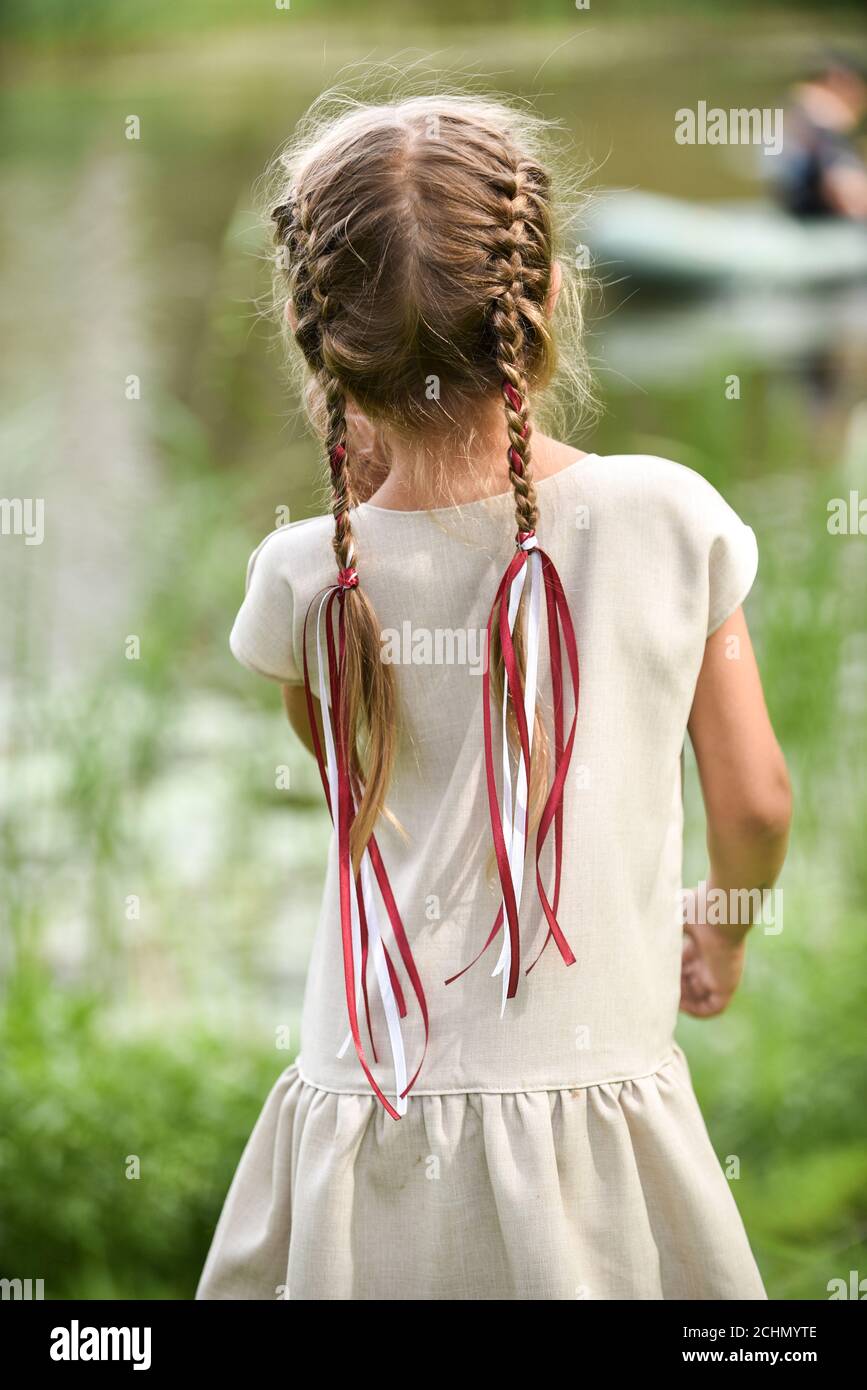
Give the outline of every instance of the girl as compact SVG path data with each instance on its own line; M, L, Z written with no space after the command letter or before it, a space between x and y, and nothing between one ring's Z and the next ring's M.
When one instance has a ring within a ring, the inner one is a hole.
M344 110L285 156L272 213L285 311L310 376L330 470L333 513L277 530L255 550L230 646L241 663L281 683L289 719L316 754L335 830L303 1013L301 1056L277 1081L244 1153L215 1235L197 1296L208 1299L760 1299L766 1296L734 1202L707 1135L674 1032L678 1007L702 1016L721 1012L738 986L748 923L682 926L680 754L689 729L707 808L711 885L725 891L770 886L782 865L790 813L787 774L769 722L741 605L758 566L754 535L702 477L660 457L587 455L532 429L533 407L553 374L553 315L563 275L555 254L551 189L532 125L504 106L471 98L438 96ZM370 453L387 467L371 482Z

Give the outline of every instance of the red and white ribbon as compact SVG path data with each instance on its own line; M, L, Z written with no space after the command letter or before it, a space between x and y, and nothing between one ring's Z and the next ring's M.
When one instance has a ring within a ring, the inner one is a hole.
M519 921L529 823L532 745L538 683L541 593L544 589L553 705L553 778L537 829L535 849L536 889L548 929L541 947L526 971L532 970L552 937L566 966L576 960L557 919L562 875L564 786L575 742L579 699L579 667L577 641L563 586L552 560L538 545L534 533L518 532L516 550L500 582L488 619L482 693L486 782L493 840L503 901L487 939L474 960L445 982L450 985L480 959L505 925L504 937L494 974L503 974L502 1014L506 1000L516 995L522 958ZM502 718L502 805L498 796L492 735L490 664L491 640L495 625L500 637L504 671ZM528 573L530 578L524 679L515 652L513 635ZM541 873L541 856L552 825L554 829L554 879L552 899L548 897ZM518 732L517 782L513 801L511 754L507 737L507 719L510 702ZM568 736L564 737L564 647L572 695L573 712ZM515 410L520 408L520 399L508 383L503 388ZM520 459L514 449L511 454L513 468L520 472Z
M524 755L523 748L519 749L516 790L513 807L511 756L508 740L508 709L510 696L508 682L504 681L502 708L502 824L516 904L520 905L523 884L529 816L529 764ZM527 561L511 581L508 602L508 627L513 639L516 620L529 571L528 622L526 645L526 673L524 691L524 710L528 733L528 757L532 756L538 671L541 581L541 557L537 549L535 536L527 536L519 546L528 555ZM501 1017L505 1011L511 967L511 936L505 932L499 958L492 975L502 975Z
M368 952L372 955L375 973L385 1016L394 1065L395 1081L395 1107L401 1115L406 1112L407 1100L403 1093L407 1080L406 1060L401 1030L399 1009L387 967L375 899L373 874L369 853L365 850L360 866L361 886L367 933L367 946L363 946L358 890L351 897L353 965L355 998L367 997L363 966ZM320 710L329 710L329 699L325 678L325 666L322 642L324 612L328 597L327 593L321 598L316 621L316 640ZM338 794L337 756L331 719L322 718L326 750L326 768L332 805L337 804ZM351 1029L337 1055L342 1058L352 1042Z
M429 1018L424 992L376 840L372 837L361 858L358 874L353 878L350 850L350 833L361 791L352 773L348 736L349 720L344 695L345 663L345 592L359 582L354 570L348 569L339 573L338 582L314 598L305 617L303 636L303 666L306 703L311 735L327 802L337 834L339 913L343 954L345 988L349 1018L349 1035L337 1055L344 1056L351 1041L363 1071L376 1097L395 1120L407 1112L407 1098L419 1076L429 1039ZM374 1063L378 1061L372 1030L367 965L372 957L374 976L385 1019L394 1070L394 1105L389 1101L373 1075L362 1041L358 1010L363 1000ZM424 1048L421 1061L409 1082L401 1022L409 1013L395 966L384 939L377 901L377 889L390 927L392 944L406 971L421 1013L424 1026ZM315 616L319 698L325 746L324 752L319 736L307 657L307 625L318 598L318 608Z

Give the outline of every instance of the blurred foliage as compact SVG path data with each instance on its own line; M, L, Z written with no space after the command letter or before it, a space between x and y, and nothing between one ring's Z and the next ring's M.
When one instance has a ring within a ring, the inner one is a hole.
M169 1043L159 1037L131 1038L106 1033L99 997L83 991L67 992L37 971L18 974L0 1017L0 1044L5 1062L0 1072L0 1239L4 1271L19 1271L22 1278L44 1278L46 1298L192 1298L222 1200L265 1093L280 1071L273 1055L205 1030L176 1034Z
M325 25L357 17L347 0L194 0L147 0L82 0L71 6L67 0L6 0L0 12L0 31L44 43L69 42L85 48L99 42L124 42L232 26L265 24L277 16ZM458 24L488 23L500 27L529 20L535 24L562 23L573 7L580 17L596 17L597 3L573 6L560 0L442 0L432 7L427 0L401 0L400 27L452 28ZM763 12L814 11L816 0L654 0L652 20L706 17L726 21ZM605 20L647 19L647 4L641 0L605 0ZM363 15L366 23L385 20L398 40L395 6L387 0L365 0ZM825 0L825 13L858 13L861 0Z

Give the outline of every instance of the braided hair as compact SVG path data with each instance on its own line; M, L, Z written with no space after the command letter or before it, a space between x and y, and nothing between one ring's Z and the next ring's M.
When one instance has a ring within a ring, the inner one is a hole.
M290 293L296 316L295 336L314 375L325 410L324 443L329 466L334 533L332 543L346 610L346 669L344 694L349 716L348 740L354 780L359 790L359 805L351 833L352 862L356 871L377 820L385 809L385 797L394 761L397 698L393 669L381 660L381 629L372 605L359 584L351 517L355 501L347 442L346 393L340 379L328 365L333 353L330 342L331 324L340 312L328 282L329 255L334 254L319 235L305 200L293 198L274 207L272 214L281 265L288 270Z
M527 135L527 120L504 105L471 97L417 97L384 106L355 106L301 136L279 164L279 188L271 209L278 255L278 297L292 305L294 338L311 378L330 475L334 549L339 581L345 591L347 648L345 694L350 710L350 752L361 798L352 828L352 855L356 868L385 804L396 744L397 696L393 668L381 660L381 629L367 595L351 528L357 490L346 420L348 400L372 420L430 438L471 417L481 397L502 396L508 440L507 461L519 537L533 535L539 507L532 475L531 392L546 384L555 366L548 302L552 279L553 245L550 180ZM545 735L537 715L533 767L544 766ZM496 641L491 650L494 689L502 690L502 659ZM520 621L514 647L523 661ZM433 377L440 387L433 397L426 386Z

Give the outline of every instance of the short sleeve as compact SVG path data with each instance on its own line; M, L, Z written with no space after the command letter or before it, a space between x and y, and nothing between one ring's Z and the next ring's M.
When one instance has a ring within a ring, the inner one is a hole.
M741 606L752 587L758 569L758 549L755 534L715 490L711 490L713 494L708 572L709 595L707 637L711 635Z
M279 543L276 538L282 533L275 531L265 538L251 555L247 567L245 597L230 634L230 649L237 660L247 668L270 679L289 684L299 683L303 678L294 656L294 598Z

